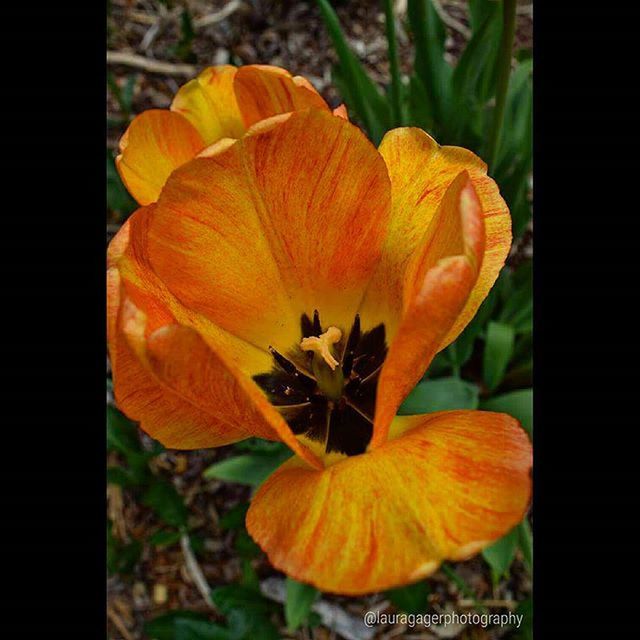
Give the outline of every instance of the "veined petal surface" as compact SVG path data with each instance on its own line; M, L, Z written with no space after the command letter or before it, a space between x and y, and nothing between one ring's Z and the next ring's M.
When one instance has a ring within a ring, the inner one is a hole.
M325 591L354 595L377 591L416 581L434 572L444 559L463 560L497 540L521 520L530 501L531 444L516 420L506 415L486 412L453 411L422 416L398 417L394 422L394 431L400 435L374 451L345 460L323 470L312 470L295 458L281 466L256 492L247 516L248 531L268 555L272 565L298 580L308 582Z

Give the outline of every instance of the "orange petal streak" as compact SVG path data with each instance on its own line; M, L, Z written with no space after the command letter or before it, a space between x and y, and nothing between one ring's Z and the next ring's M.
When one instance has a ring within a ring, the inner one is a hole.
M395 419L394 428L404 434L372 452L353 457L322 470L311 470L295 458L282 466L260 487L253 499L246 519L249 533L267 553L272 564L297 580L308 582L325 591L354 595L378 591L416 581L434 572L444 559L464 560L502 536L522 519L530 499L531 443L516 421L508 415L484 412L454 411Z
M212 158L198 158L174 173L164 189L149 228L149 253L152 266L170 290L181 302L230 332L262 348L289 349L300 340L300 315L318 309L327 325L349 326L380 255L389 213L389 183L383 160L357 127L328 113L311 110L271 119L269 126L258 130Z

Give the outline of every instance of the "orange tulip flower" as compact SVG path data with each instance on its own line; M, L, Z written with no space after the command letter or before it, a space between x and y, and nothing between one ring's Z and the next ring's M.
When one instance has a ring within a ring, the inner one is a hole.
M173 163L179 167L153 183L154 203L135 211L110 244L108 275L108 334L116 400L122 410L167 447L186 449L215 447L253 436L285 442L296 454L267 479L252 498L246 527L276 568L325 591L359 595L412 582L433 573L444 559L464 560L499 538L520 521L530 503L531 444L516 420L506 414L462 410L396 417L397 409L439 351L452 342L467 325L497 278L511 243L510 214L483 162L466 149L440 146L419 128L390 130L377 150L356 126L322 108L312 107L269 118L236 140L189 161L186 153ZM149 168L158 159L147 155Z
M307 108L314 108L329 111L329 107L311 84L302 76L293 77L289 72L276 66L262 65L249 65L238 68L228 65L207 68L180 88L171 104L170 110L157 109L147 110L135 118L120 141L120 154L116 159L116 165L123 181L134 198L143 206L156 201L165 182L174 169L196 156L215 143L227 143L242 136L251 126L264 119L279 114ZM346 118L346 108L342 105L333 111L335 115Z

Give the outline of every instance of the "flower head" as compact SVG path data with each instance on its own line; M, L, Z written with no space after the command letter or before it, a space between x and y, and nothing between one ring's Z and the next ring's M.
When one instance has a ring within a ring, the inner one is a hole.
M134 119L120 141L120 154L116 159L116 164L125 185L142 206L156 201L163 185L173 170L200 154L211 153L211 145L224 145L242 136L252 125L272 116L300 109L311 108L329 111L329 107L311 84L302 76L293 76L283 68L267 65L249 65L238 68L227 64L207 68L180 88L173 100L169 110L153 109L145 111ZM333 112L346 119L346 109L341 105Z
M500 537L521 520L530 500L531 446L516 420L504 414L475 411L449 411L417 416L396 417L397 409L438 352L459 336L493 285L508 253L511 237L509 212L483 162L464 148L441 147L423 131L409 127L390 131L376 150L356 126L314 105L263 120L239 138L173 169L151 204L136 211L112 242L109 251L109 340L116 399L123 410L165 446L187 449L219 446L253 436L283 441L296 453L257 490L247 516L247 528L278 569L327 591L356 594L397 586L429 575L445 559L464 559Z

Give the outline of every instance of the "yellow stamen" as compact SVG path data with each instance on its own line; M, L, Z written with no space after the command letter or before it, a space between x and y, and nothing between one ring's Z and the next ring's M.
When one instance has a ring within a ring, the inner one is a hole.
M333 356L331 352L331 345L339 342L342 336L341 330L331 325L326 332L317 337L315 336L308 337L303 339L300 344L301 349L305 351L312 351L320 355L333 371L339 363Z

